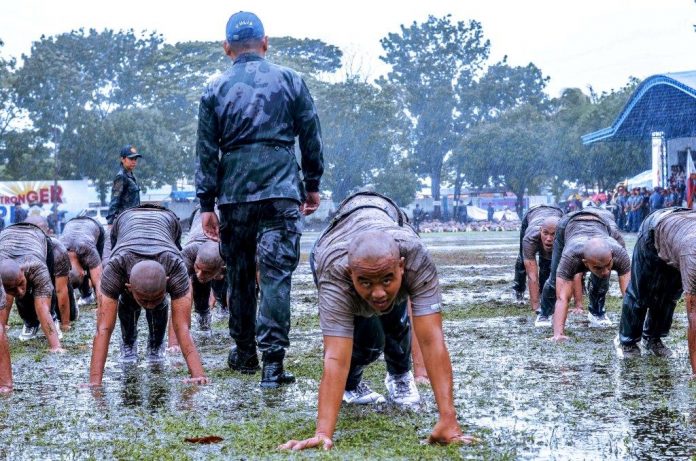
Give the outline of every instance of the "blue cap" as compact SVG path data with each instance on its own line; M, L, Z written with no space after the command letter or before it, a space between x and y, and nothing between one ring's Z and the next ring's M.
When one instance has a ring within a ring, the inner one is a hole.
M132 145L125 145L121 150L119 155L123 158L127 158L131 159L138 158L142 157L142 155L138 153L136 147Z
M254 13L241 11L240 12L233 14L229 19L226 26L226 39L228 43L252 39L264 38L265 34L263 25L261 21Z

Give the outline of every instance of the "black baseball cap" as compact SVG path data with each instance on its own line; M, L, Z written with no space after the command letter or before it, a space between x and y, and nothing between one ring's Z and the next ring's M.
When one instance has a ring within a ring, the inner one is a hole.
M135 146L130 145L126 145L121 149L120 154L121 158L125 158L134 159L142 157L142 155L138 153L136 148L135 147Z

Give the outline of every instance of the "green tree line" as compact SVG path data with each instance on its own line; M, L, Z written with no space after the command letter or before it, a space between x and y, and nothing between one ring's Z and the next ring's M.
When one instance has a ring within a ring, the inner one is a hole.
M580 135L609 125L638 83L632 79L624 88L601 94L570 87L559 98L549 98L544 91L549 80L536 65L512 66L506 58L490 63L490 44L479 21L430 16L425 21L408 24L382 38L382 59L391 70L374 80L344 70L342 49L319 40L272 36L267 59L297 69L308 83L319 111L324 139L326 171L322 186L338 202L353 190L369 184L405 205L412 201L423 177L430 180L433 198L439 201L442 184L451 184L458 198L463 188L505 188L520 197L547 185L559 192L566 181L607 189L617 181L645 169L648 159L646 143L602 143L589 147L581 146ZM145 187L156 187L193 177L198 102L207 81L231 65L219 42L186 42L170 44L157 32L79 30L52 36L41 36L21 59L0 59L0 180L52 178L93 180L104 201L118 165L117 153L123 144L134 143L145 156L138 173Z

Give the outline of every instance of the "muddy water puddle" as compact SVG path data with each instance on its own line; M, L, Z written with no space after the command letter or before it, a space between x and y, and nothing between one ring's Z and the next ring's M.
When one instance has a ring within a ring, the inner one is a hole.
M445 330L454 368L456 405L465 430L483 439L477 447L447 448L422 447L418 441L428 435L437 415L431 390L422 387L423 405L417 412L405 412L388 405L375 408L343 408L337 431L335 457L342 458L602 459L688 459L696 453L696 386L689 381L683 309L678 312L668 344L678 355L669 361L646 357L624 363L615 357L611 342L616 330L589 330L585 318L571 317L569 328L570 342L556 346L545 339L551 332L535 330L529 308L512 309L509 291L519 236L515 232L423 235L439 270L446 307L460 310L469 305L488 310L485 316L446 316ZM187 369L181 356L170 356L165 365L137 364L123 367L119 362L118 325L113 335L103 389L96 391L78 386L87 381L95 312L85 308L77 325L63 340L68 353L59 357L47 354L43 337L21 344L16 338L22 327L13 312L10 336L16 391L0 399L3 429L0 433L0 459L88 459L93 458L174 459L285 458L274 447L288 438L312 435L322 357L322 343L316 312L316 294L306 256L318 233L304 235L302 242L303 259L293 279L291 348L285 366L297 375L297 383L277 391L262 391L258 386L258 377L229 372L226 362L230 343L225 319L216 319L212 335L199 333L194 317L193 334L212 384L199 387L183 384ZM367 369L365 377L376 391L384 392L384 363L380 361ZM222 436L223 442L206 446L186 444L184 437ZM147 326L141 321L139 342L141 358L146 350Z

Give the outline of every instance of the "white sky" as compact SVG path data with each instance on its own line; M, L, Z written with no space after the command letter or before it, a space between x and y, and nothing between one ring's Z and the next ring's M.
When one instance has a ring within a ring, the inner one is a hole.
M17 57L30 51L31 44L43 34L52 35L78 28L156 30L170 42L194 40L223 40L225 24L230 14L239 10L253 11L263 20L268 35L317 38L338 46L360 66L363 72L375 77L385 72L385 66L377 59L381 53L380 39L390 32L398 32L401 24L424 21L429 13L439 17L450 12L455 20L477 19L482 23L485 36L491 41L491 64L507 54L511 65L536 64L551 80L547 90L554 97L565 87L587 88L590 84L598 91L616 89L624 85L630 76L645 78L653 74L696 69L696 3L692 0L411 0L392 1L340 0L309 1L305 0L229 1L207 0L181 1L115 0L0 0L0 37L5 43L3 54Z

